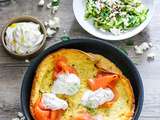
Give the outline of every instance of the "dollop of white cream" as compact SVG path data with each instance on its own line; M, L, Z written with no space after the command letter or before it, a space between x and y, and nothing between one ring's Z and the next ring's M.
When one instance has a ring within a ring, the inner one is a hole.
M72 73L62 73L64 74L59 74L53 85L52 92L56 94L62 94L69 95L73 95L79 91L80 87L80 80L78 76Z
M93 117L95 118L93 119L98 120L104 120L104 117L101 115L99 114Z
M43 93L42 102L44 104L45 108L53 110L60 110L60 109L64 110L68 108L68 103L66 101L59 98L54 94L50 93L45 93L44 95Z
M96 108L101 105L105 103L105 102L109 102L110 101L114 98L114 94L113 91L109 88L104 88L106 89L100 88L98 90L94 91L89 90L85 92L81 99L81 104L87 107L92 108Z
M9 26L6 31L6 35L5 39L7 47L9 50L18 54L22 54L23 55L31 52L38 48L43 39L44 35L40 32L40 25L32 22L21 22L19 23L15 23Z

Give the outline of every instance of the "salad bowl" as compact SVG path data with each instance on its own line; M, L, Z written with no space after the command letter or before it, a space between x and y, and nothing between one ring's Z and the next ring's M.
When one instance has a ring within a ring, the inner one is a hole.
M73 9L75 17L82 28L92 35L98 38L100 38L106 40L122 40L127 39L136 35L142 31L149 23L151 20L153 14L154 8L154 1L150 0L140 0L144 6L146 6L148 9L148 11L146 15L146 19L141 23L137 26L132 28L125 31L120 34L117 35L113 34L110 32L99 29L96 28L92 20L90 20L94 18L92 18L88 20L87 21L85 17L86 7L86 0L73 0Z

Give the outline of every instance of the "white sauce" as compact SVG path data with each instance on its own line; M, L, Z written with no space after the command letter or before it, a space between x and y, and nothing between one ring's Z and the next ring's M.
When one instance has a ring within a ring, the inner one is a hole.
M57 97L56 94L75 95L73 94L77 93L80 87L80 80L75 74L69 73L62 73L64 74L59 74L53 85L52 91L51 93L47 93L43 94L42 100L42 104L43 103L45 108L53 110L57 110L62 109L64 110L68 108L68 103L64 100Z
M97 120L104 120L104 117L103 116L99 114L99 115L94 116L94 119Z
M6 40L6 44L9 50L18 54L20 54L24 55L33 51L38 48L43 39L44 35L40 32L40 25L38 24L36 24L32 22L22 22L20 23L15 23L9 26L6 31L6 35L5 40Z
M55 96L57 95L50 93L45 93L44 95L43 93L42 102L47 109L55 110L59 110L60 109L64 110L68 108L68 103L65 101Z
M96 108L101 105L105 103L106 102L107 102L111 101L114 97L114 95L113 91L109 88L104 89L102 88L97 89L99 90L93 91L89 90L85 92L81 99L81 104L87 107L92 108Z
M62 73L64 74L59 74L57 78L54 83L52 90L53 93L58 94L73 95L77 93L79 91L80 87L80 80L78 76L74 74L70 73Z

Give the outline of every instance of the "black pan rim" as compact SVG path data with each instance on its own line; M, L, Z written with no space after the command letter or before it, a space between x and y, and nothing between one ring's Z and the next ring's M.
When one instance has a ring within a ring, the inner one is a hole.
M142 80L140 75L136 67L132 61L131 62L130 58L117 48L111 44L105 41L99 40L100 39L86 38L74 38L72 39L67 41L59 42L48 48L44 51L39 54L36 58L32 60L28 68L28 69L25 74L24 77L21 88L21 98L20 96L21 101L21 105L22 111L24 114L27 120L31 120L30 117L31 116L29 111L27 111L26 106L26 101L24 100L26 92L25 94L25 91L27 82L26 77L29 73L29 72L32 68L32 65L33 67L38 60L39 62L37 63L40 63L41 60L51 52L53 52L62 47L66 45L72 44L74 43L78 44L79 43L94 43L92 42L103 44L114 49L114 51L118 52L120 54L127 60L128 64L130 64L130 65L137 76L138 79L136 81L139 86L140 91L138 100L137 108L135 112L134 113L133 120L138 120L139 117L143 106L144 96L144 90Z

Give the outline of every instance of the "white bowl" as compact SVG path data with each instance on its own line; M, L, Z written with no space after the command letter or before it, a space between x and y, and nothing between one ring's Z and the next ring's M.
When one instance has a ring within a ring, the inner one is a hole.
M119 35L113 35L112 33L108 32L104 32L94 27L93 23L91 22L93 21L88 21L84 19L85 9L85 0L73 0L73 10L76 18L78 22L83 28L85 30L89 33L95 36L96 37L107 40L123 40L134 36L141 32L149 23L150 22L153 15L154 8L154 4L153 0L142 0L142 3L148 7L149 9L148 16L147 14L147 19L140 25L139 26L132 29L126 32Z

